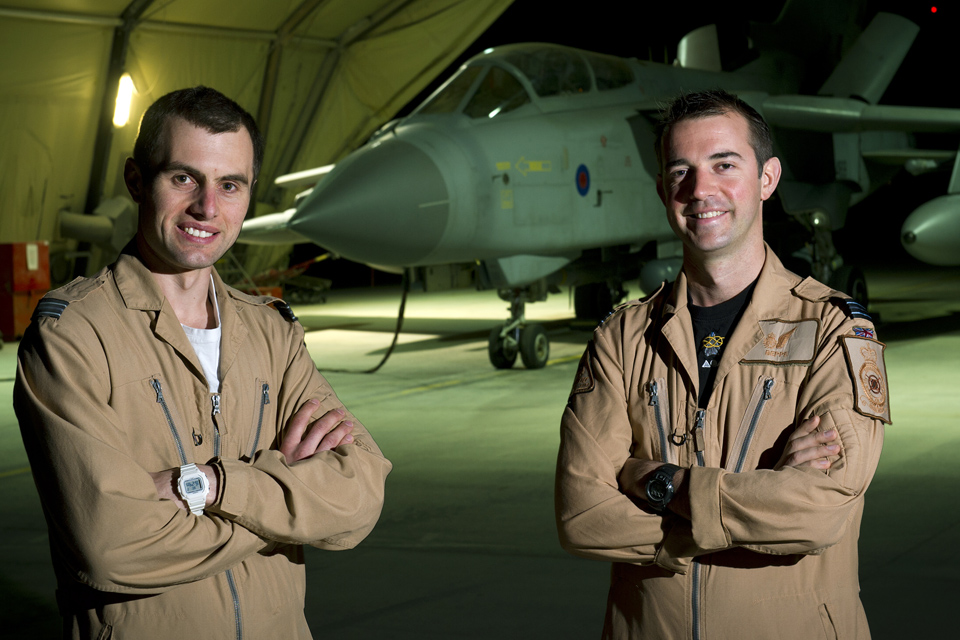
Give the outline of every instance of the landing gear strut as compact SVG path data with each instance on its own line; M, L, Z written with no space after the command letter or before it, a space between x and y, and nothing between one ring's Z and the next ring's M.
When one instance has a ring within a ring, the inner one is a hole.
M498 292L501 298L510 301L510 310L511 318L503 325L492 330L489 337L488 352L491 363L498 369L507 369L514 366L518 353L526 369L536 369L544 367L549 357L549 342L542 324L527 324L524 315L525 303L539 300L545 298L545 291L542 298L531 288L512 290L502 290Z

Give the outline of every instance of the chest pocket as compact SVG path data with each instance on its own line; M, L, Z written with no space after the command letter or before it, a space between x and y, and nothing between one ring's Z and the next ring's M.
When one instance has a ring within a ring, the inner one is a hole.
M772 468L778 462L786 444L786 440L793 431L798 387L782 377L768 373L762 373L757 376L748 404L742 416L733 440L728 446L723 466L727 470L733 472L763 468Z

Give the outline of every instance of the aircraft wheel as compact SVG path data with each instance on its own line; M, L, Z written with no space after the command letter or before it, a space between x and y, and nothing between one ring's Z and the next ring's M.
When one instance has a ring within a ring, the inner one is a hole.
M549 355L549 341L542 325L536 324L531 324L522 329L520 336L520 342L519 346L521 358L524 364L527 369L537 369L542 368L546 365Z
M866 280L861 270L851 265L843 265L831 275L829 285L833 288L845 293L865 307L867 307L869 299Z
M494 367L500 369L507 369L512 368L516 360L518 352L518 347L517 342L508 336L506 339L500 337L501 327L496 327L490 331L488 346L488 352L490 360Z

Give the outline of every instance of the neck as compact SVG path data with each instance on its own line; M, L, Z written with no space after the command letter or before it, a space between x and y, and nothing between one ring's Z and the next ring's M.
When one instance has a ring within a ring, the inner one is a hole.
M694 256L685 247L683 269L687 279L688 289L691 301L695 306L711 307L731 299L741 292L757 278L765 262L765 249L761 241L758 247L754 247L747 251L741 251L737 255L712 258L708 256Z
M216 327L216 313L210 300L211 275L211 268L206 268L178 274L162 274L154 272L153 275L165 297L170 304L180 323L190 327L202 329L211 329Z

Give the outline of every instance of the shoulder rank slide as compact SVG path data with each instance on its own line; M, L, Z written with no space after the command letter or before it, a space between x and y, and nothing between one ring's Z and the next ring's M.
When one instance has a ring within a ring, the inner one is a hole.
M59 319L70 302L53 298L43 298L38 303L33 313L32 320L35 321L41 317L50 317Z
M296 322L298 319L293 312L289 305L281 300L278 300L273 303L274 307L278 310L283 318L290 322Z
M846 307L847 314L852 318L860 318L872 321L871 317L868 313L866 308L861 304L851 299L847 299L843 301Z
M887 424L891 424L888 387L883 354L885 345L873 339L846 336L841 338L854 386L854 408L860 414L883 421Z

